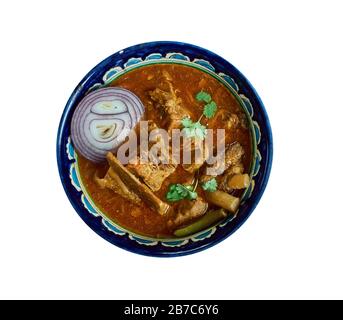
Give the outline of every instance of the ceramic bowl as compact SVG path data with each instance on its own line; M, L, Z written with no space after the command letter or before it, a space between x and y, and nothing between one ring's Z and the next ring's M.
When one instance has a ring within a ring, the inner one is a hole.
M194 45L177 42L163 41L145 43L133 46L117 52L98 64L82 79L69 98L61 118L57 139L57 162L62 184L69 199L76 211L86 224L102 237L114 245L132 252L151 256L168 257L179 256L194 253L208 248L227 238L241 226L251 214L258 203L265 189L270 173L272 161L272 136L271 129L266 111L260 98L248 80L231 64L216 54ZM206 72L224 84L236 98L249 119L253 145L253 161L250 174L253 180L242 197L240 207L237 215L207 229L182 239L159 239L147 237L129 231L110 219L96 207L83 185L79 175L77 157L70 139L70 124L73 113L80 100L90 91L107 84L132 69L154 63L175 63L188 65Z

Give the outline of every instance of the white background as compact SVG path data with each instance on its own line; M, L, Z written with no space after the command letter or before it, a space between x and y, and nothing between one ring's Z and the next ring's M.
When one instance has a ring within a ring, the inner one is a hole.
M32 298L179 299L302 298L343 298L343 220L342 155L343 25L341 1L136 1L42 1L0 1L0 64L1 116L0 187L1 193L0 216L0 298ZM153 40L175 40L193 43L211 50L226 58L245 74L262 97L269 114L274 136L274 163L268 187L259 205L247 222L231 237L213 248L191 256L171 259L148 258L127 252L108 243L93 232L73 210L61 185L56 164L55 143L59 120L65 104L74 87L89 70L107 56L130 45Z

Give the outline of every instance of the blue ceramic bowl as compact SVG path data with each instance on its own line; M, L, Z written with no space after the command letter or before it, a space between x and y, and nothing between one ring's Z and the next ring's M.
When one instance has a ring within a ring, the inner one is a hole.
M272 135L267 113L260 98L248 80L231 64L219 56L205 49L189 44L177 42L161 41L163 42L152 42L136 45L117 52L101 62L86 75L74 90L68 101L61 118L57 139L57 161L62 184L69 199L76 211L88 226L105 239L117 246L135 253L152 256L169 257L191 254L208 248L225 239L238 229L250 215L258 203L265 189L270 173L272 161ZM216 225L191 236L180 239L155 239L128 231L110 219L96 207L83 185L78 170L77 157L70 139L70 124L73 113L80 100L86 95L89 90L105 85L128 71L141 66L155 63L175 63L188 65L206 72L224 84L236 98L247 115L253 139L253 161L250 174L252 179L251 184L242 197L239 211L235 218L228 218Z

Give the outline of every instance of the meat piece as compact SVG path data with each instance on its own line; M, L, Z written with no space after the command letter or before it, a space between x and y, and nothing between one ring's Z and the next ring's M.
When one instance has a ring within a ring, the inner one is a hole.
M149 92L149 94L154 103L156 108L161 112L161 116L163 120L163 127L167 126L168 131L179 127L182 119L189 116L182 106L182 102L180 98L176 94L175 90L170 82L168 82L169 87L169 91L164 91L158 88L155 89Z
M113 170L112 168L109 168L104 178L100 178L97 176L95 176L95 180L100 187L103 188L108 188L112 190L124 198L136 204L140 204L141 200L140 199L136 194L129 190L122 180L120 178Z
M127 186L129 190L131 190L143 200L147 204L153 209L161 215L166 214L170 207L169 205L158 198L144 183L140 182L138 178L133 175L127 168L122 165L119 161L110 151L107 155L107 159L110 165L113 170Z
M242 163L240 162L230 167L220 176L219 176L217 180L219 188L218 186L218 188L223 191L230 192L232 191L232 188L229 187L228 183L232 176L233 176L236 174L241 174L244 172L244 168Z
M176 216L173 220L169 220L168 223L170 227L176 227L184 224L191 221L192 220L201 216L204 215L207 210L209 204L200 197L199 196L196 200L192 201L186 200L181 203L180 204L177 210L177 212Z
M241 159L244 153L244 150L242 146L237 142L235 142L229 146L225 153L225 165L226 169L236 164L241 161Z
M238 164L241 162L241 159L244 154L244 150L242 146L238 142L234 142L225 150L224 163L216 163L213 165L211 167L214 176L223 174L223 172L227 171L229 168ZM218 172L216 175L216 171L218 171Z
M242 146L237 142L235 142L227 148L225 152L224 163L224 173L222 170L221 165L215 164L213 168L216 170L218 167L218 174L216 178L218 185L221 190L229 192L232 191L227 185L228 179L232 177L235 174L240 174L244 172L244 168L242 162L242 157L244 154L244 150ZM211 179L217 175L207 175L205 174L200 177L200 183L204 183Z
M208 158L209 156L209 149L205 141L194 138L189 139L189 138L185 140L184 139L183 150L183 154L184 156L185 149L189 152L191 163L187 164L183 162L182 166L185 170L191 173L195 173L204 163ZM185 158L182 159L185 160Z
M149 141L148 148L144 149L140 148L139 157L132 159L126 168L135 175L140 178L154 191L158 191L161 187L165 179L171 175L175 171L177 164L173 158L169 151L169 140L163 139L163 135L159 133L159 129L155 122L148 120L147 134L151 134L153 130L156 130L153 137L153 141ZM157 146L156 152L152 154L150 151L155 147L153 146ZM142 158L145 161L141 161Z
M175 172L176 166L172 164L159 164L157 165L150 162L146 163L129 164L125 167L129 170L134 174L139 177L149 186L152 191L158 191L161 187L165 179Z

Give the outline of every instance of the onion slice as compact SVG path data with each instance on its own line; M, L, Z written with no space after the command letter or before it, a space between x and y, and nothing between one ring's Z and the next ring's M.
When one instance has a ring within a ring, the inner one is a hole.
M116 151L139 121L144 112L144 107L141 101L135 94L128 90L117 87L108 87L96 90L85 96L77 106L72 118L71 125L71 138L74 145L78 152L88 159L94 162L103 162L106 158L106 154L110 151L115 153Z

